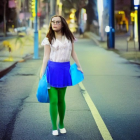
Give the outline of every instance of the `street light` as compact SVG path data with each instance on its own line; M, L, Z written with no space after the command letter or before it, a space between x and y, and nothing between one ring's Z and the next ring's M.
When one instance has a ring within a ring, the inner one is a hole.
M134 9L138 11L138 41L139 43L138 42L139 46L139 52L140 50L140 0L134 0Z
M103 16L104 6L103 8L104 3L103 0L99 0L97 1L98 11L98 16L99 26L99 30L101 39L99 40L104 41L104 34L103 27L104 29L103 24Z
M134 6L140 5L140 0L134 0Z

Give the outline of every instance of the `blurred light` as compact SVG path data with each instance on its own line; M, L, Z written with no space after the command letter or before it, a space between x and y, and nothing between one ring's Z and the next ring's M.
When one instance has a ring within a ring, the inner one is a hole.
M138 41L138 12L139 11L135 10L135 17L134 22L135 20L134 25L134 31L135 29L134 34L135 41Z
M134 7L135 10L139 9L137 8L139 7Z
M74 14L70 14L70 18L73 19L74 19L75 15Z
M103 0L98 0L98 10L101 12L103 12Z
M70 16L68 16L72 19L75 19L75 15L76 9L75 10L74 8L70 10L71 12Z
M70 23L75 23L75 20L73 19L69 20L72 22Z
M30 17L30 20L33 21L35 19L32 17Z
M32 14L34 18L36 15L36 13L35 13Z
M121 14L124 14L124 11L120 11L117 13Z
M131 12L131 16L134 17L135 15L135 14Z
M62 5L63 5L61 1L59 4L59 15L61 15L62 11Z
M61 0L57 0L57 5L59 5L60 1Z
M60 1L59 6L61 9L62 7L62 3Z
M36 16L35 7L35 0L32 0L31 3L31 7L32 17L35 17Z
M98 20L100 28L99 29L100 33L104 32L102 31L103 23L102 22L103 18L102 20L103 12L103 0L98 0L97 3L98 1L97 5L98 3L98 18L99 16Z
M71 9L71 12L74 13L76 12L76 9L72 8L74 9Z
M87 19L87 15L88 14L84 13L84 18L85 22Z
M134 0L134 5L140 5L140 0Z
M131 21L133 21L134 23L135 13L133 12L132 11L130 15L131 17Z
M106 25L105 32L110 32L110 28L111 27L107 26Z

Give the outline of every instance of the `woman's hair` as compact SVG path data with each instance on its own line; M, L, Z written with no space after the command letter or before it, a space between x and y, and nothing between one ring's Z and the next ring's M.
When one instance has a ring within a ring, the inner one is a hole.
M51 42L53 40L51 39L56 38L55 35L54 31L53 31L51 22L54 17L60 17L61 21L63 27L61 28L62 34L63 35L65 35L67 39L71 41L72 43L75 39L71 31L70 30L66 21L62 16L58 15L54 15L51 19L49 26L49 28L48 32L46 36L48 39L51 45Z

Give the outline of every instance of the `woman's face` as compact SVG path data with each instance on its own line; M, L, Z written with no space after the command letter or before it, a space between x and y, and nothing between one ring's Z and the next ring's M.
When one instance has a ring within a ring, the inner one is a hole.
M56 32L61 30L62 26L61 18L59 17L55 17L53 18L52 18L51 22L52 28L55 32L56 30Z

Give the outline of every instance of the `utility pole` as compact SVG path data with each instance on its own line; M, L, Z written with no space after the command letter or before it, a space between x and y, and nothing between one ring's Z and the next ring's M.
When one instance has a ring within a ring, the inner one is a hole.
M35 14L34 27L34 57L32 58L36 59L40 58L38 56L38 30L37 17L37 1L39 0L35 0Z
M110 49L114 49L115 45L115 35L114 22L114 0L109 0L109 4L108 2L109 6L109 25L110 29L109 36L109 47Z
M4 36L5 38L7 34L6 33L6 8L7 0L4 0L4 11L3 15L4 13L3 18L4 25L3 28Z

